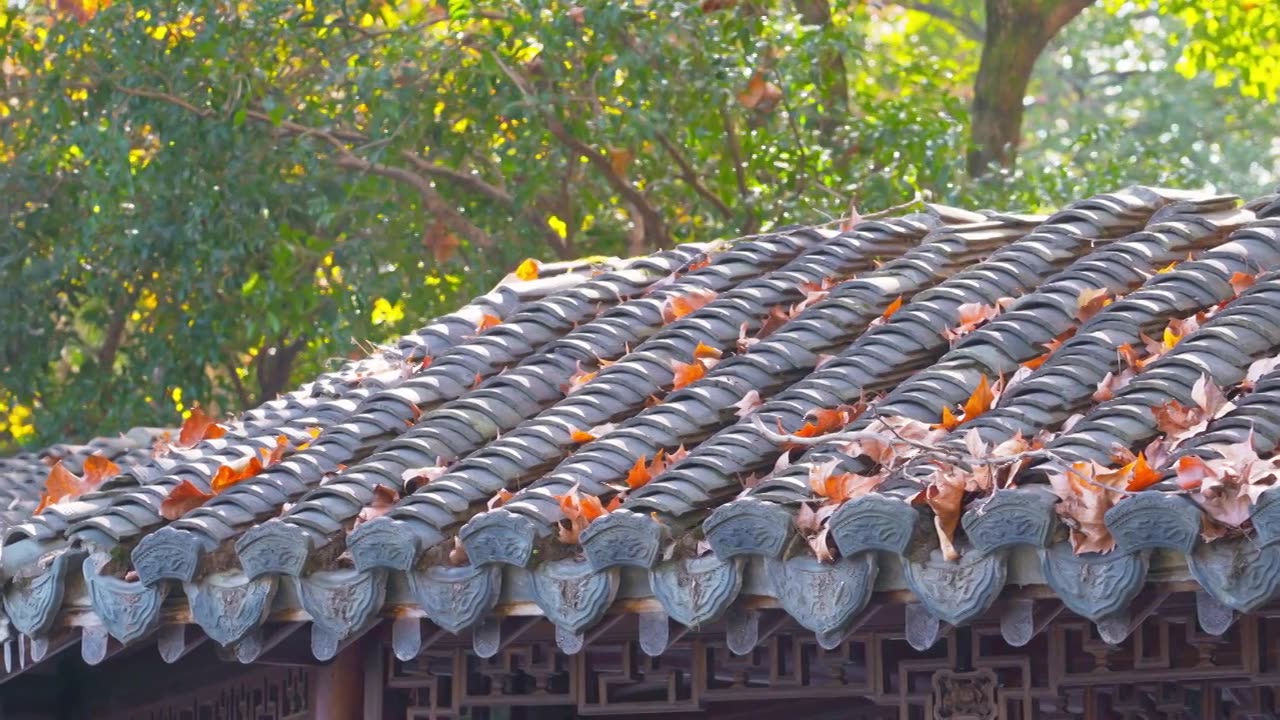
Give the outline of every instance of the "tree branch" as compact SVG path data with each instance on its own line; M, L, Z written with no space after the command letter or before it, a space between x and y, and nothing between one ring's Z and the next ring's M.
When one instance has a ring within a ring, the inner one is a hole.
M1049 38L1053 37L1067 24L1087 8L1094 4L1097 0L1060 0L1047 14L1044 30Z
M748 218L742 229L745 234L753 234L758 228L758 221L751 207L751 195L747 185L746 171L740 144L732 117L727 108L721 107L721 113L725 130L727 150L735 176L736 183L739 195L742 200L744 211Z
M424 208L443 222L457 235L480 247L492 247L493 241L486 232L471 222L445 199L425 176L406 169L372 161L357 155L347 147L347 143L367 143L369 139L362 134L343 130L328 130L310 127L286 120L276 122L268 114L255 110L246 110L246 118L272 126L273 132L304 138L316 138L329 144L334 150L333 158L337 167L380 176L406 184L418 191ZM406 151L403 155L419 170L453 180L460 185L491 199L513 206L514 201L509 194L473 176L436 165ZM116 85L117 90L127 95L164 101L204 118L214 117L217 111L197 107L184 99L169 93Z
M632 206L642 224L646 236L655 248L668 244L669 238L664 220L645 195L615 171L609 158L603 153L591 147L573 135L553 112L533 104L534 109L542 115L550 132L560 143L573 152L586 158L604 177L609 186ZM490 56L513 83L526 100L533 100L534 93L528 81L502 60L496 52L489 52Z
M117 303L112 313L111 319L104 333L104 341L97 353L97 359L98 367L104 371L110 373L122 342L126 323L140 290L139 285L134 285L132 289L126 293L121 302Z
M682 178L697 194L705 199L714 206L721 215L728 219L733 218L733 212L723 200L706 186L688 160L679 151L664 133L659 131L655 133L659 142L680 169Z
M251 399L238 373L238 368L235 362L229 362L228 367L237 395L240 405L241 411L246 411L252 408Z

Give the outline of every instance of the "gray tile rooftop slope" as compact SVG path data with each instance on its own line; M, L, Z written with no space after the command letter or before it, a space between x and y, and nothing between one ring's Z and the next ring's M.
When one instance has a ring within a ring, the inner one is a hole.
M295 606L312 619L312 650L322 659L381 619L384 606L407 604L446 631L472 630L478 648L497 642L489 614L499 602L528 599L555 625L562 649L573 651L621 592L653 596L669 619L693 627L724 617L740 595L769 596L825 644L837 641L877 587L911 590L908 637L924 648L946 624L962 624L988 611L1023 557L1036 557L1030 582L1047 585L1111 640L1127 633L1127 605L1171 552L1204 590L1202 621L1210 625L1272 599L1280 582L1280 501L1263 492L1244 531L1210 542L1201 538L1201 511L1174 482L1170 466L1184 456L1212 459L1250 439L1265 458L1280 444L1280 369L1238 388L1251 364L1280 353L1280 202L1274 194L1242 205L1238 198L1136 187L1080 201L1049 217L968 212L933 206L923 213L862 223L843 233L800 228L736 243L689 245L632 260L544 265L537 281L507 280L491 293L382 349L226 423L226 437L153 458L145 431L66 452L70 466L96 450L127 460L124 471L97 491L30 517L43 478L32 456L0 461L0 498L10 498L1 561L7 622L45 647L66 612L92 612L81 642L86 659L102 659L108 637L127 644L154 633L164 603L184 603L203 632L244 662L261 652L263 624L274 610ZM930 508L908 502L928 484L934 467L917 459L895 468L874 490L830 509L826 527L835 560L820 562L796 531L796 511L815 500L808 478L817 467L871 475L879 466L829 437L785 452L772 428L798 429L814 412L875 398L841 433L864 431L879 417L938 423L942 407L962 404L980 383L1016 377L993 408L944 435L937 451L962 454L973 429L985 443L1057 432L1006 491L968 494L951 556L940 545ZM1161 434L1151 410L1173 399L1186 404L1202 375L1231 392L1234 405L1156 467L1164 481L1117 501L1105 517L1117 549L1107 554L1072 552L1039 456L1112 464L1117 446L1136 451ZM170 522L159 513L162 500L184 480L206 491L217 469L274 446L278 435L307 446ZM1199 312L1204 322L1102 403L1094 394L1122 365L1123 348ZM617 503L568 544L558 537L570 493ZM682 447L689 452L637 489L626 490L631 468ZM1001 304L999 314L952 343L946 335L971 307ZM1117 299L1082 321L1077 309L1082 292L1104 289ZM397 651L412 655L421 639L413 622L395 623ZM706 373L673 390L679 364L701 362ZM365 522L367 508L399 498L385 515ZM732 623L748 635L752 612L735 612ZM1236 274L1258 277L1237 295ZM485 314L502 322L478 333Z
M85 458L97 454L111 460L121 467L128 467L150 459L154 443L169 431L164 429L139 427L118 436L95 438L83 444L58 443L38 451L23 452L13 456L0 458L0 533L11 524L27 520L38 505L51 465L60 461L71 473L82 474Z

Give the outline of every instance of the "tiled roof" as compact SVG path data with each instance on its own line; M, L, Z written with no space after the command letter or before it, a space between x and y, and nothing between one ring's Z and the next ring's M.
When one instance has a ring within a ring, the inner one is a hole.
M99 447L124 469L96 490L33 515L45 468L32 456L0 461L0 493L10 514L0 557L6 582L5 610L14 628L38 641L73 622L85 632L86 657L100 657L107 634L126 644L156 630L164 603L181 605L212 639L252 659L263 621L285 609L312 620L313 650L323 658L383 616L424 617L451 632L482 627L499 606L530 602L555 625L562 648L572 651L619 595L647 598L678 623L701 626L722 616L740 596L768 598L821 638L838 638L875 589L909 589L927 621L961 624L988 610L1007 583L1048 585L1070 609L1121 636L1117 618L1160 562L1162 578L1195 579L1215 606L1245 612L1271 599L1280 583L1276 494L1263 491L1231 532L1208 533L1203 509L1170 470L1190 455L1209 461L1249 441L1265 459L1280 441L1280 372L1257 362L1280 354L1280 201L1136 187L1079 201L1049 217L935 207L902 217L860 222L846 233L801 227L732 242L685 245L643 258L543 265L536 280L509 276L497 289L380 351L229 422L225 436L151 457L154 430L55 452L72 471ZM1154 409L1196 405L1207 381L1229 393L1233 402L1160 459L1148 488L1120 494L1104 516L1113 551L1077 553L1068 541L1093 532L1068 512L1060 520L1052 476L1073 461L1114 468L1118 452L1138 452L1166 434ZM996 487L958 489L963 515L949 519L936 500L940 458L952 458L976 477L974 447L1045 437ZM908 462L875 460L861 441L911 421L931 434ZM847 473L876 481L844 503L815 495L814 480ZM1006 386L994 407L953 427L940 419L990 384ZM284 458L226 489L212 487L217 473L281 448ZM560 537L593 498L622 500L571 538ZM184 484L207 499L169 522L162 503ZM1126 360L1126 351L1164 333L1173 322L1187 330L1143 361ZM786 435L838 410L838 434ZM1081 299L1106 297L1086 312Z

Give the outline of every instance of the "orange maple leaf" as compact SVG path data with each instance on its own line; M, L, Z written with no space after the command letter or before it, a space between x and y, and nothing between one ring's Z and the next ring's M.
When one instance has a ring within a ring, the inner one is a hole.
M655 455L654 460L650 463L647 455L639 457L629 471L626 480L629 489L633 490L643 486L665 470L669 462L668 458L664 450L659 450Z
M504 488L499 490L487 503L487 509L492 510L503 505L515 495L512 492Z
M793 434L802 437L814 437L831 433L838 430L848 423L849 419L848 412L840 408L832 409L822 409L812 410L807 416L810 420Z
M963 405L959 416L955 415L949 407L943 407L941 421L931 427L935 429L952 430L960 425L977 417L990 410L998 396L998 388L1003 385L1003 381L998 380L994 389L985 375L980 380L979 384Z
M87 457L84 463L84 477L77 476L66 468L60 459L50 469L45 482L45 488L35 512L37 515L49 506L65 500L73 500L88 492L96 489L107 479L120 473L120 467L106 457L97 454Z
M1238 295L1242 293L1250 287L1255 284L1257 276L1241 272L1236 272L1230 277L1229 282L1234 292Z
M83 465L83 471L82 484L91 489L96 489L106 480L119 474L122 468L105 456L96 453L85 458Z
M721 359L723 352L720 350L700 342L695 346L694 355L694 359Z
M1140 452L1134 461L1126 465L1122 469L1128 479L1125 489L1134 492L1143 490L1159 482L1164 475L1150 467L1145 458L1144 454Z
M498 325L502 322L501 318L495 315L487 313L483 313L480 321L477 325L477 332L482 332Z
M684 293L668 298L665 302L662 309L663 319L667 322L672 322L685 316L695 311L713 300L717 297L717 292L707 289L692 289Z
M899 295L895 300L890 303L878 318L871 323L872 327L882 324L887 323L892 316L902 308L903 304L903 296Z
M1021 366L1030 370L1034 370L1038 369L1048 360L1052 353L1046 352L1032 359L1022 363Z
M232 486L261 472L264 466L258 457L252 457L246 462L238 463L234 465L229 464L220 466L210 482L210 486L215 494L219 493Z
M565 519L559 526L559 539L566 544L576 544L580 542L580 534L594 520L605 515L617 506L610 502L610 508L606 509L598 498L594 496L581 496L576 485L563 495L554 496Z
M179 437L176 446L183 449L192 447L203 440L216 439L224 436L227 430L224 426L218 425L214 419L203 412L198 403L192 407L189 415L184 421L179 432Z
M685 271L686 272L694 272L710 266L711 260L706 254L699 255L699 259L689 264Z
M606 514L606 511L599 498L589 495L581 497L580 502L581 516L589 523Z
M167 520L172 521L176 520L195 508L203 505L205 501L213 497L214 493L204 491L195 485L189 480L184 480L169 491L161 504L160 513Z
M674 371L673 380L673 390L677 390L685 387L695 382L705 376L707 367L703 360L696 360L691 363L685 363L678 361L673 361L673 367Z
M998 316L1002 309L1000 303L989 305L978 303L964 303L957 308L958 317L956 326L943 329L943 334L950 342L954 342L968 334Z
M978 386L963 406L964 420L969 421L984 413L990 409L995 400L996 396L986 376L983 375Z

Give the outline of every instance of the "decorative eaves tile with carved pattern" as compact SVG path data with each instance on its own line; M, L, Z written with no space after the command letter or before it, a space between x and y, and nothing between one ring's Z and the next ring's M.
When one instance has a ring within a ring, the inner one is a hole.
M421 618L449 632L471 632L478 649L499 647L497 617L522 603L554 622L561 648L572 653L621 597L648 605L640 626L645 650L661 652L673 622L695 628L728 616L739 646L752 636L753 606L781 607L825 644L837 643L876 591L909 590L911 642L927 647L942 629L987 614L1008 585L1044 585L1113 641L1128 633L1127 604L1148 581L1193 580L1202 587L1203 621L1218 624L1271 600L1280 582L1280 496L1269 491L1280 472L1272 458L1280 433L1280 201L1136 187L1081 200L1048 217L934 207L902 217L863 221L844 232L799 228L732 242L686 245L641 258L527 267L463 309L187 443L152 456L157 433L143 430L60 453L72 474L99 448L122 469L92 490L36 509L43 472L31 457L0 461L0 489L9 513L1 554L7 632L28 635L38 650L77 631L86 660L102 660L108 645L171 637L161 617L186 617L244 662L263 647L262 627L271 617L309 617L314 654L323 659L386 616L394 616L397 652L411 656L421 644Z

